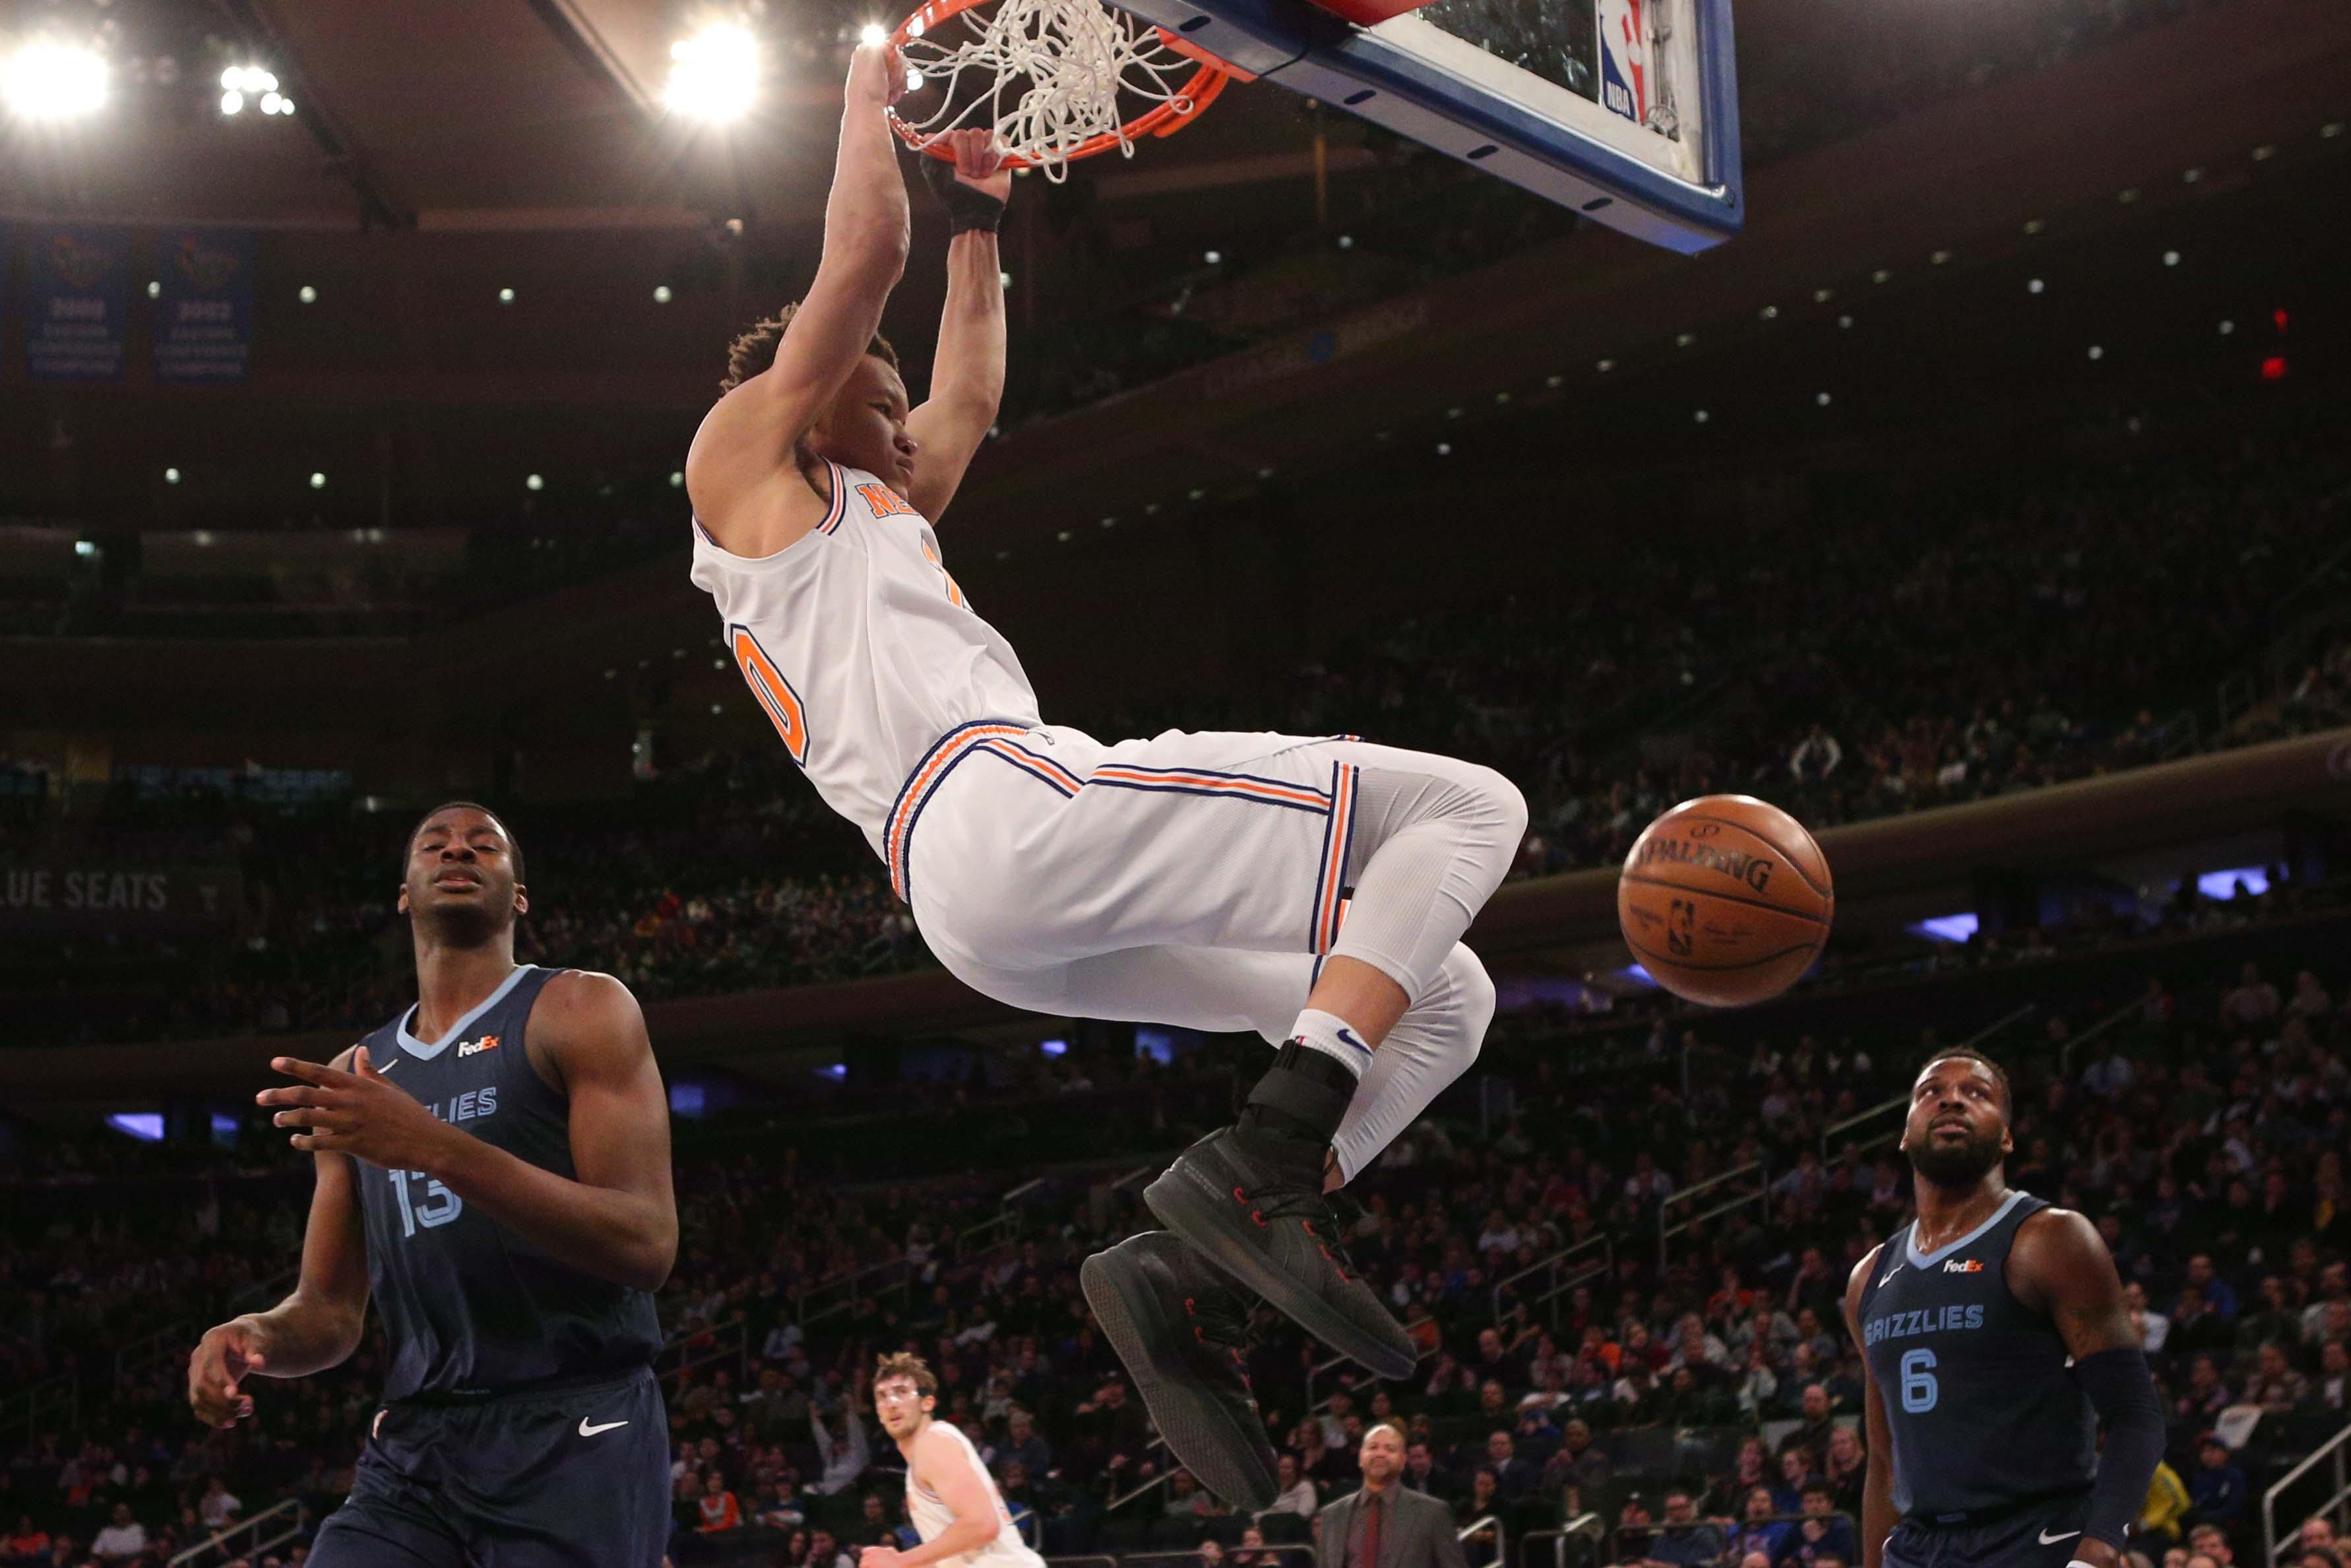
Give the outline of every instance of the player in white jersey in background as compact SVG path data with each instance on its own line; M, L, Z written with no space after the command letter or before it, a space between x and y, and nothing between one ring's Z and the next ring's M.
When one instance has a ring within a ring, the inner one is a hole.
M934 1420L937 1381L923 1358L902 1353L879 1359L872 1385L877 1419L906 1460L906 1513L923 1543L905 1552L885 1546L866 1547L861 1554L859 1568L1043 1568L1042 1559L1022 1541L998 1489L967 1437L950 1423Z
M885 47L863 47L852 59L820 265L802 301L732 344L724 393L698 430L684 469L695 517L693 577L716 601L729 647L790 754L828 803L863 830L935 956L977 991L1040 1012L1257 1033L1280 1047L1235 1125L1199 1142L1144 1193L1165 1226L1089 1260L1081 1274L1089 1300L1176 1458L1228 1503L1262 1510L1276 1497L1275 1463L1237 1350L1252 1292L1382 1377L1407 1375L1416 1347L1352 1265L1325 1190L1353 1177L1474 1060L1494 1006L1492 984L1459 938L1516 856L1526 821L1520 792L1490 768L1340 737L1180 731L1113 745L1043 719L1017 655L946 572L934 529L998 413L1006 338L996 234L1011 188L989 132L956 132L954 163L921 159L951 218L948 287L928 401L913 408L879 323L909 253L909 204L886 110L904 85L904 64Z

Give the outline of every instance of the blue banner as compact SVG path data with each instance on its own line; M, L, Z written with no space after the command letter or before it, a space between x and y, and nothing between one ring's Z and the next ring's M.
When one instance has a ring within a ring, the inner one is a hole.
M245 380L249 369L255 289L255 235L248 230L196 229L167 231L160 237L158 260L161 291L154 326L153 349L156 379L164 382L226 382Z
M122 379L131 235L128 230L84 226L29 225L25 229L28 280L27 370L35 382L115 382Z

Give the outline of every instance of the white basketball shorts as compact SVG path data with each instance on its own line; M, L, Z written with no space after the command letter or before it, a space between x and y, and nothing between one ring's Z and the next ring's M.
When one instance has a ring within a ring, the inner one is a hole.
M1084 961L1140 949L1227 950L1299 956L1276 968L1282 1003L1294 1010L1338 935L1350 879L1353 814L1358 774L1364 767L1425 772L1436 758L1343 737L1308 738L1269 733L1177 732L1107 746L1073 728L977 721L949 733L913 772L893 806L884 834L893 887L910 904L934 954L973 988L1017 1006L1102 1016L1138 1016L1071 989L1066 971Z

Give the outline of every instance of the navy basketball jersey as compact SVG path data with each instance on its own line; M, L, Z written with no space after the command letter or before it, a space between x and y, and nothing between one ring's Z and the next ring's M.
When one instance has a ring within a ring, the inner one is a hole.
M2064 1341L2049 1318L2019 1303L2008 1287L2004 1268L2017 1228L2047 1203L2018 1190L1977 1228L1929 1254L1917 1250L1914 1225L1906 1226L1882 1248L1858 1303L1865 1354L1885 1409L1893 1448L1895 1509L1905 1519L1924 1524L1956 1523L1973 1512L2090 1486L2095 1463L2095 1411L2074 1376Z
M499 1387L557 1376L632 1367L648 1363L662 1343L652 1295L584 1273L549 1258L419 1171L390 1171L355 1160L374 1299L386 1330L391 1358L384 1398ZM525 1056L526 1031L536 998L559 970L523 966L436 1042L422 1042L408 1031L414 1008L363 1040L379 1071L442 1119L535 1166L574 1179L566 1096L545 1082Z

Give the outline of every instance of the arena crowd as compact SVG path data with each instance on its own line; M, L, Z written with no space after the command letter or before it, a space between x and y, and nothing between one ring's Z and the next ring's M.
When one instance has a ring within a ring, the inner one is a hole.
M680 1142L681 1261L665 1291L679 1561L827 1567L904 1529L894 1451L872 1431L863 1374L879 1350L914 1347L939 1371L942 1411L971 1432L1014 1506L1050 1553L1170 1550L1249 1563L1311 1536L1313 1514L1350 1489L1363 1425L1394 1416L1412 1435L1407 1479L1517 1553L1530 1533L1596 1515L1596 1563L1851 1565L1863 1463L1859 1373L1838 1306L1851 1265L1906 1218L1908 1176L1870 1124L1832 1140L1826 1130L1897 1093L1937 1035L1750 1039L1731 1018L1687 1033L1667 1017L1613 1053L1573 1055L1556 1019L1506 1018L1486 1052L1510 1107L1483 1132L1448 1100L1356 1183L1353 1252L1427 1345L1419 1370L1399 1385L1360 1380L1262 1314L1249 1369L1283 1465L1284 1496L1269 1516L1235 1518L1167 1463L1075 1286L1081 1257L1144 1223L1129 1187L1061 1182L1010 1231L981 1230L1020 1164L911 1189L800 1157L767 1133ZM2341 1153L2351 1115L2351 974L2196 962L2189 946L2078 1051L2061 1019L2008 1053L2017 1089L2012 1184L2093 1215L2116 1255L2174 1421L2139 1548L2152 1565L2224 1568L2259 1552L2254 1500L2285 1461L2351 1420L2351 1228ZM0 1548L28 1563L145 1563L288 1496L319 1512L340 1495L382 1368L377 1342L336 1373L261 1390L255 1420L210 1435L187 1422L179 1362L207 1312L295 1252L306 1175L263 1137L213 1154L128 1142L58 1146L17 1151L0 1260L0 1357L9 1390L38 1391L78 1371L81 1403L15 1405L25 1424L0 1429L0 1514L23 1520ZM1045 1062L968 1115L1004 1121L1008 1103L1047 1117L1138 1092L1134 1063L1077 1055ZM1222 1051L1140 1071L1167 1145L1220 1116ZM1754 1200L1717 1225L1658 1235L1689 1212L1675 1193L1761 1161L1719 1188ZM134 1179L178 1195L138 1218L103 1195ZM2342 1568L2322 1521L2303 1529L2299 1568Z

